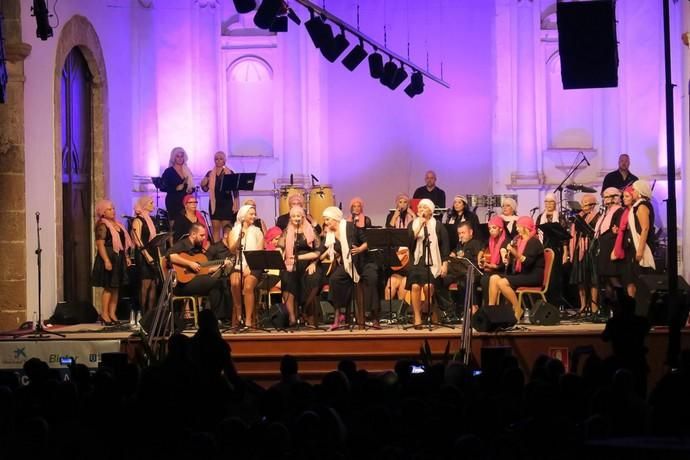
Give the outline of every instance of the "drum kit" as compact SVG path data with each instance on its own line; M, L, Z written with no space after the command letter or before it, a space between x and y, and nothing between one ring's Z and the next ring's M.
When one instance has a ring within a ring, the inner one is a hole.
M322 184L315 184L313 180L310 188L300 184L287 184L281 185L277 182L274 192L278 201L278 207L279 215L287 214L290 208L289 201L292 196L297 195L301 196L303 201L306 205L308 215L312 216L319 224L323 225L322 218L323 211L328 207L336 205L335 197L332 185Z
M517 204L518 198L517 194L489 195L480 195L468 194L466 197L468 206L473 209L480 208L500 208L503 206L505 199L513 199Z

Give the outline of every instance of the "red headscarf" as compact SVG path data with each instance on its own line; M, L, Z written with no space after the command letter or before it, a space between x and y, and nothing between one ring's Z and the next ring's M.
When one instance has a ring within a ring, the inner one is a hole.
M294 265L296 255L294 253L294 247L296 239L296 230L293 224L289 223L286 229L285 254L285 262L287 270L292 270ZM313 244L315 237L314 231L312 225L307 221L304 209L300 206L295 206L291 208L290 213L299 212L302 217L300 229L300 232L303 233L309 246Z
M352 208L355 203L359 203L361 209L360 214L356 216L358 222L355 222L355 226L361 228L365 228L365 222L364 205L363 200L359 197L354 197L350 202L350 210L351 214L346 221L353 222L352 212Z
M204 242L204 247L206 247L208 243L209 239L209 234L210 232L207 225L206 221L200 211L198 211L198 203L197 205L197 211L195 211L196 218L198 223L204 226L207 232L206 238ZM190 194L191 195L185 195L182 201L184 207L191 199L197 199L195 196ZM182 212L186 212L186 210Z
M522 267L522 263L521 258L528 241L532 237L536 235L536 227L534 221L531 217L527 216L523 216L517 219L517 225L527 228L529 231L529 236L526 238L520 237L519 240L517 250L518 255L515 264L515 272L521 272Z
M264 250L277 250L276 246L272 242L272 240L281 235L282 231L280 227L274 226L267 230L264 236Z
M489 251L491 255L491 264L498 265L501 261L501 257L500 250L506 238L505 231L505 227L503 219L500 216L496 215L489 220L489 224L493 225L501 229L500 235L496 238L492 237L489 238Z
M613 251L614 259L620 260L625 258L625 252L623 247L624 237L625 230L627 229L629 223L629 219L630 207L626 205L620 219L619 227L615 242ZM633 194L634 190L632 186L629 186L624 189L623 193Z

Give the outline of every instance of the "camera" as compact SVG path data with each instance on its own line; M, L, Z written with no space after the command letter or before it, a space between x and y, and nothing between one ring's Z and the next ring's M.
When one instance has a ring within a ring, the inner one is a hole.
M75 363L75 358L70 356L61 356L59 359L60 364L63 365L67 366L71 365Z
M410 368L410 373L413 374L418 374L426 372L424 366L420 365L411 365Z
M477 369L479 370L473 370L472 372L472 376L474 377L481 376L482 374L482 370Z

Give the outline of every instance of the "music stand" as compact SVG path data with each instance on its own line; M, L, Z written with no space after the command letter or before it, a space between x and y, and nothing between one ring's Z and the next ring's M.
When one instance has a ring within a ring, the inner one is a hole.
M389 278L393 273L392 267L400 265L401 261L397 255L397 248L401 246L407 247L409 243L409 235L407 229L388 228L367 228L365 233L369 250L377 249L382 251L384 273ZM393 324L392 311L392 289L389 287L389 324Z
M573 217L574 219L575 228L577 232L582 234L589 238L594 238L594 230L581 216L577 215Z
M256 173L234 173L232 174L227 174L222 177L220 188L221 192L230 192L234 193L240 191L253 191L256 179Z
M247 265L250 270L260 270L265 274L267 270L273 269L284 270L286 269L283 259L279 251L257 250L248 250L242 252L246 261ZM255 326L247 326L239 331L254 330L258 330L266 332L270 332L270 330L259 326L253 325ZM244 302L242 300L239 305L244 306ZM240 274L241 278L244 275Z
M451 248L456 248L459 242L459 238L458 233L459 223L455 224L451 224L445 223L447 224L443 224L446 228L448 234L449 246Z
M545 241L555 241L558 246L571 239L571 235L558 223L553 222L549 223L540 224L537 228L543 232Z

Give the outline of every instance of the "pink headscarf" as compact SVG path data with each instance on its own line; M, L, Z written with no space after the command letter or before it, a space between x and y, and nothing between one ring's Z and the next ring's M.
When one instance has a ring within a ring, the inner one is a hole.
M147 196L141 196L136 202L134 206L134 211L136 216L141 217L145 222L148 228L150 237L153 238L157 232L154 224L150 216L144 209L147 202L151 200L151 197Z
M126 249L132 248L133 245L128 233L123 225L115 219L113 220L105 219L103 215L105 211L113 203L109 200L103 199L97 202L95 209L98 219L97 223L103 223L108 229L112 238L114 252L118 253ZM123 248L119 233L121 229L124 234L125 240L125 246Z
M272 240L281 235L282 231L280 227L274 226L267 230L264 236L264 250L277 250L276 246L272 242Z
M293 269L296 255L294 253L294 249L296 238L296 231L294 226L290 222L286 229L285 254L285 261L286 267L289 271ZM290 211L290 213L294 212L298 212L302 217L300 229L301 233L303 233L309 246L313 244L315 237L314 231L312 225L307 220L305 210L300 206L293 206Z
M491 256L490 264L498 265L501 261L501 257L500 250L506 238L506 235L504 221L499 215L495 215L489 220L489 224L497 227L501 229L500 235L496 238L492 237L489 238L489 249Z
M624 239L624 235L629 223L629 219L630 207L626 206L625 205L623 213L621 216L619 227L614 246L613 253L613 259L620 260L625 258L625 253L623 245ZM633 194L635 191L632 186L629 186L624 189L623 193Z
M363 228L365 227L365 223L364 206L363 200L359 197L354 197L350 202L350 206L349 206L351 214L346 220L353 223L352 212L352 208L355 203L359 203L361 208L361 212L357 217L357 221L355 224L356 227Z
M515 272L521 272L522 267L522 263L521 258L528 241L534 236L536 235L536 227L534 221L531 217L527 216L523 216L518 218L517 225L527 228L529 231L529 236L525 238L520 237L519 240L517 250L518 255L515 264Z
M407 207L405 216L400 215L399 219L403 227L406 227L406 224L413 221L416 217L410 206L410 196L405 193L401 193L396 196L395 203L397 209L398 202L401 198L405 198L408 202L408 207Z

